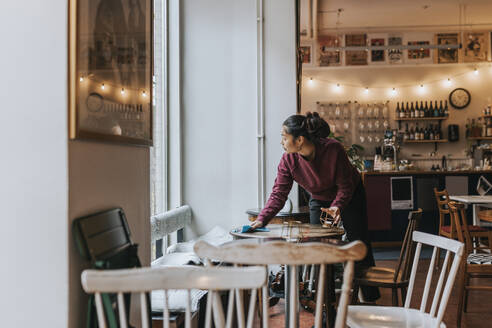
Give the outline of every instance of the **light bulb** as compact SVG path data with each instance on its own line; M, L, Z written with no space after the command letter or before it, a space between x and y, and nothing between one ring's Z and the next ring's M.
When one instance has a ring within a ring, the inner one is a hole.
M479 74L479 72L477 68L474 69L474 74L477 75Z
M82 82L84 81L84 77L82 76L81 75L79 81Z
M314 82L312 77L310 77L308 81L309 85L312 85Z
M452 82L450 78L448 78L446 82L446 85L451 86Z
M101 85L101 89L104 90L105 90L105 85L103 82Z
M336 86L337 89L340 89L340 84L337 83Z
M148 96L147 95L145 90L142 91L142 96L144 97Z
M396 92L396 88L392 88L391 93L392 95L396 95L397 91Z
M369 93L369 89L366 87L364 91L366 95L367 94Z
M422 85L421 83L420 88L423 89L424 87L423 83Z
M124 95L125 93L125 91L123 87L121 90L121 94Z

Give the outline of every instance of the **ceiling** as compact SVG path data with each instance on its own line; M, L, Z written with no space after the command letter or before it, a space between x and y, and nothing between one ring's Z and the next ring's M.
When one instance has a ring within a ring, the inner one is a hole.
M442 30L455 30L459 28L488 29L492 29L492 0L411 0L318 0L318 7L319 33L336 30L369 30L373 31L404 30L425 30L429 31ZM307 27L308 1L314 2L315 0L301 0L301 29ZM337 27L337 9L342 9L339 16L339 23Z

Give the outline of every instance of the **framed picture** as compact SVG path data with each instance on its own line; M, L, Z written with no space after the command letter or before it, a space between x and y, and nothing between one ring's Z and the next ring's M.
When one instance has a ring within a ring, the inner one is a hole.
M387 58L385 50L371 50L369 53L370 57L369 60L369 64L371 65L386 64L386 58ZM376 34L368 34L369 44L372 46L385 46L387 42L387 34L383 34L380 33Z
M488 32L463 32L463 58L464 62L480 62L487 61L488 57L488 51L489 47L488 42Z
M403 50L399 49L388 49L388 60L390 64L399 64L403 63ZM401 35L389 35L388 38L388 44L389 46L394 45L402 45L403 43L403 39Z
M433 63L433 51L427 47L426 49L422 46L427 46L433 44L434 33L424 32L412 32L410 33L405 33L404 38L404 44L411 46L422 47L422 48L413 49L409 49L404 52L405 59L406 63L416 64Z
M346 61L346 65L367 65L368 51L362 50L361 51L357 50L345 50ZM367 34L345 34L345 46L367 46Z
M153 29L153 0L69 0L69 11L69 135L71 139L84 139L140 145L152 145L152 123Z
M311 66L312 64L312 57L313 55L312 50L312 46L307 44L301 44L299 50L300 48L300 54L301 58L300 59L303 66Z
M435 62L439 64L446 63L458 63L459 59L459 53L458 49L436 49L436 57ZM438 33L435 37L437 45L456 45L460 42L458 33Z
M327 48L339 47L342 46L342 41L340 36L336 35L324 35L318 37L318 46L317 50L318 54L318 60L319 66L337 66L341 65L341 60L342 52L334 50L328 50Z

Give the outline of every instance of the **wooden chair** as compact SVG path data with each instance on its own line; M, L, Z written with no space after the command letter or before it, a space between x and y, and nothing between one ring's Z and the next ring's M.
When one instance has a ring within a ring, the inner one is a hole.
M348 307L347 325L352 328L399 327L404 327L408 328L417 327L446 327L442 321L444 314L461 261L464 248L464 244L458 241L438 236L417 231L414 231L412 240L417 243L405 303L403 307L368 306L352 305ZM420 309L411 309L410 307L422 245L428 245L433 246L433 252L428 271L424 288L422 294L417 295L418 299L421 299ZM443 266L441 270L435 290L431 307L429 313L425 312L427 308L427 302L430 292L435 263L437 259L437 248L442 248L447 250ZM446 266L452 255L454 254L453 262L446 279Z
M372 286L392 289L392 306L398 306L398 290L400 288L402 305L406 295L406 291L409 281L411 265L411 261L415 249L415 245L412 241L412 234L417 228L422 215L422 209L418 209L417 211L410 211L408 218L409 221L407 227L402 245L398 262L396 269L376 266L365 269L359 276L354 279L354 291L352 295L352 304L356 304L358 299L358 291L360 286Z
M119 327L128 328L127 316L125 312L130 311L124 302L124 293L140 293L141 327L146 328L151 326L148 313L148 301L146 294L151 291L158 290L164 290L164 313L163 328L169 327L169 312L167 302L167 290L187 290L187 298L185 320L185 328L191 328L191 312L190 289L201 289L208 290L208 295L205 319L205 327L211 327L212 321L212 310L218 314L218 318L214 318L215 327L244 327L244 322L233 325L233 318L231 308L231 296L229 300L227 318L225 318L218 291L228 291L240 289L250 289L253 296L249 306L247 327L251 328L253 323L255 310L255 296L259 288L266 288L267 282L267 270L263 267L255 267L233 268L229 267L209 268L190 266L178 266L174 267L163 267L111 270L85 270L81 277L83 289L88 293L95 294L98 323L100 328L105 328L107 324L101 296L104 293L116 293L119 318ZM213 309L213 304L219 305ZM238 299L239 306L243 306ZM266 309L264 315L268 314Z
M470 285L470 278L492 278L492 248L491 244L492 240L492 231L478 232L473 232L469 230L466 219L465 207L463 203L455 202L450 202L449 205L451 213L457 229L458 239L465 244L465 255L463 260L459 286L459 300L457 320L457 326L460 327L461 323L462 313L467 311L468 292L471 290L481 290L492 291L492 286L476 285L477 284ZM484 238L488 238L489 243L488 246L482 246L479 242L473 243L473 238ZM484 253L487 249L489 251Z
M197 242L194 247L195 253L208 260L212 259L235 264L258 265L283 264L289 266L290 274L295 279L290 279L289 294L289 307L287 319L291 328L296 327L297 323L296 317L298 309L298 286L297 282L298 272L298 266L309 264L315 264L320 265L318 284L316 295L315 327L320 328L322 323L322 306L324 298L326 264L345 263L343 282L336 318L335 327L340 328L345 327L346 313L351 288L354 269L354 262L364 258L367 250L365 245L361 241L357 241L341 246L337 246L324 243L315 242L298 244L281 241L258 243L253 243L248 240L232 242L216 247L203 241ZM266 289L262 296L263 309L266 309Z
M449 195L446 189L441 190L443 191L438 191L437 188L434 188L434 192L439 212L439 235L452 239L457 239L457 235L454 220L451 219L450 214L449 206L448 205L450 201ZM488 231L484 228L479 226L472 225L468 225L469 231ZM438 268L439 260L436 264L436 269ZM440 254L438 250L438 259L440 259ZM449 224L446 222L449 221Z

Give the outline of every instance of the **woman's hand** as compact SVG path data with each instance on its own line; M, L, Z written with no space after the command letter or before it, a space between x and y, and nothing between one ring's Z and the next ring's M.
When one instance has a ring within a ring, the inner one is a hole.
M263 223L264 222L257 220L253 222L252 222L250 226L254 229L255 229L263 227Z
M335 207L325 208L321 208L321 211L326 213L330 215L334 220L333 225L337 226L341 219L340 211L341 212L339 208L334 206Z

